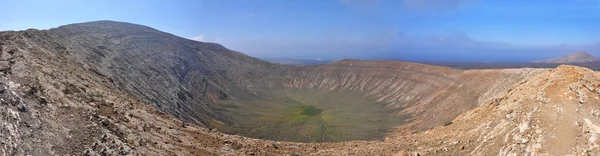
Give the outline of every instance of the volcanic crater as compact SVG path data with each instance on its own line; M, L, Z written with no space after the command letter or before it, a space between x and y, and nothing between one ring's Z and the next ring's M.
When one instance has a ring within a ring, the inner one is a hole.
M0 132L1 150L9 155L53 155L60 154L85 155L137 155L282 155L291 154L342 155L403 154L412 151L428 154L457 155L494 155L500 151L507 154L543 152L542 148L549 148L554 153L572 153L572 148L581 151L598 147L595 143L599 105L583 105L598 102L600 75L594 71L572 66L561 66L553 70L528 68L516 69L466 70L397 61L342 60L327 64L308 66L292 66L269 63L226 48L219 44L200 42L178 37L149 27L128 23L109 21L97 21L62 26L54 29L0 32L0 85L1 89ZM557 136L563 139L578 138L569 142L546 141L554 132L563 129L568 130L568 134ZM582 135L574 135L578 132L587 132ZM556 120L561 124L554 126Z
M377 61L343 60L324 65L306 66L292 66L269 63L226 48L218 44L199 42L182 38L141 25L109 21L97 21L63 26L45 31L29 30L22 33L33 41L42 41L39 46L57 52L52 55L82 61L83 67L99 76L108 78L118 89L179 119L227 133L269 140L305 142L332 142L356 140L381 140L391 132L409 133L427 130L450 121L463 112L480 105L482 100L504 91L500 89L492 90L488 88L513 85L532 72L528 71L515 72L505 71L466 71L443 67L396 61ZM69 84L73 89L78 86Z

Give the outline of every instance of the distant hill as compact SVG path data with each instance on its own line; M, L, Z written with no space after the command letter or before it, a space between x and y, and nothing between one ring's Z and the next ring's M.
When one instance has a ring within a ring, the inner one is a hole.
M311 59L302 59L284 58L260 58L260 59L273 63L281 64L294 65L310 65L325 64L333 62L332 60Z
M581 51L577 51L566 56L562 57L543 60L532 61L532 63L564 63L568 64L575 63L585 63L596 62L600 61L600 58L598 58L588 53Z

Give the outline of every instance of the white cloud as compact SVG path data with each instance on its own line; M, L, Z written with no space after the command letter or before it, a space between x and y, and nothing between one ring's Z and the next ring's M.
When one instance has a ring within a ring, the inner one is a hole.
M202 42L210 42L219 43L224 41L225 40L221 38L209 37L204 36L206 35L201 34L190 38L189 39Z
M203 35L198 35L196 36L189 39L191 39L197 41L204 41L205 40L205 36Z

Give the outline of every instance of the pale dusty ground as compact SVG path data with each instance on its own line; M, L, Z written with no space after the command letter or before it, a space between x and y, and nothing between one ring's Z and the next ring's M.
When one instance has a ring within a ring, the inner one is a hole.
M600 74L588 69L572 66L561 66L555 69L536 69L484 70L465 71L461 82L465 84L477 84L483 82L499 90L488 92L475 103L464 104L477 107L459 115L450 126L438 126L428 131L416 132L411 129L413 125L401 127L382 141L355 141L335 143L300 143L268 141L224 134L177 120L137 100L118 88L110 79L98 75L90 68L77 63L73 58L27 43L10 43L22 46L13 51L15 47L2 46L0 60L0 151L4 155L61 155L65 154L80 155L115 155L120 154L139 155L288 155L292 154L315 155L500 155L599 155L598 136L600 132L600 107L599 102ZM464 99L447 94L454 92L483 93L469 89L461 89L462 85L450 85L429 100L435 102L437 95L442 95L450 101ZM525 76L514 83L507 83L503 81L485 81L503 75ZM435 112L452 114L456 112L444 112L446 105L438 105ZM409 111L416 111L427 109L416 106ZM481 76L467 76L475 73L486 73ZM21 42L28 40L10 40ZM442 121L429 120L433 123Z

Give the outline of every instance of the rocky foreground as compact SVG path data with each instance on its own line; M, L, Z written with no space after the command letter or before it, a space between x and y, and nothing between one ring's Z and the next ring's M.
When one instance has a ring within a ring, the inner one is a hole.
M115 25L109 24L107 30L127 30L124 37L115 32L105 36L97 29L87 29L88 25L72 25L73 28L47 31L33 30L14 32L0 32L0 150L2 155L253 155L529 155L599 155L598 138L600 131L600 74L586 68L564 65L554 69L461 70L394 61L367 61L349 60L313 67L291 67L274 65L248 57L240 53L224 50L218 46L177 39L146 29L146 33L123 28L113 29ZM205 124L219 121L206 106L227 98L255 98L252 90L278 87L302 88L311 87L331 89L342 88L360 91L379 101L388 102L390 108L402 108L398 114L409 114L413 116L409 124L399 126L397 130L381 140L326 143L300 143L264 140L220 133ZM129 49L139 47L141 39L146 44L157 42L178 50L185 48L192 52L162 53L152 50L152 46L125 53ZM147 39L148 33L167 38L168 42L151 37ZM172 60L163 64L156 60ZM87 36L92 30L95 35Z

